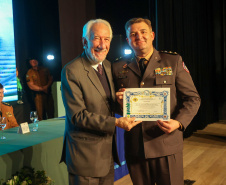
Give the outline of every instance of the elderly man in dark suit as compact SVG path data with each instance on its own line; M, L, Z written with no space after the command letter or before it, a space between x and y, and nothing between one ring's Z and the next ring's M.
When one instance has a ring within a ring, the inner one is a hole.
M198 111L200 104L200 97L195 87L189 72L182 60L181 56L176 53L168 52L159 52L153 47L154 33L152 29L150 20L139 18L133 18L126 23L125 27L128 42L135 54L122 59L112 64L113 70L112 72L117 92L116 95L118 101L122 107L123 91L127 88L170 88L170 109L171 117L170 121L144 121L135 127L129 132L125 132L125 151L128 168L134 185L183 185L183 157L182 153L183 149L183 131L189 124Z
M110 62L105 59L110 47L110 43L112 38L112 30L110 25L107 21L100 19L96 19L88 22L83 29L83 42L84 52L64 67L62 71L62 96L66 112L66 119L64 141L62 157L61 161L65 162L68 168L70 185L86 185L90 184L95 185L113 185L114 181L114 165L113 161L119 163L116 146L115 137L115 125L129 131L132 127L141 122L134 122L135 118L120 118L116 119L113 115L115 98L115 94Z

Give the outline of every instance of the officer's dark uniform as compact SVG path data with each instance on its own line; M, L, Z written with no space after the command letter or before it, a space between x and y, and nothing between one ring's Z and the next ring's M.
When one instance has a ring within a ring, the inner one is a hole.
M116 92L121 88L170 88L170 107L171 119L179 121L184 129L188 126L200 107L200 97L195 87L190 74L183 61L181 56L175 53L160 52L154 49L153 53L150 58L143 76L142 75L137 63L135 56L130 56L126 58L123 58L112 64L113 72L112 70L113 76L115 82ZM176 130L169 134L164 133L157 125L156 121L143 121L142 123L132 128L130 132L125 132L125 151L127 162L132 180L136 184L151 184L149 177L145 176L144 174L152 173L152 177L157 178L156 183L165 185L170 183L174 185L183 184L183 157L182 153L183 149L183 130ZM151 172L144 173L146 161L150 161L153 167ZM163 171L167 174L170 174L170 180L165 178ZM144 164L143 166L137 164Z

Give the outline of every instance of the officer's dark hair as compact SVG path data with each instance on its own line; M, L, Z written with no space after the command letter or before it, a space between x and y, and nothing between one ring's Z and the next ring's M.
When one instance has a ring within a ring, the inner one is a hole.
M0 82L0 89L3 89L3 86Z
M146 23L149 27L152 32L152 30L151 21L149 19L143 18L133 18L129 20L128 20L125 25L125 30L127 34L127 32L128 28L132 25L136 23L141 23L142 22Z

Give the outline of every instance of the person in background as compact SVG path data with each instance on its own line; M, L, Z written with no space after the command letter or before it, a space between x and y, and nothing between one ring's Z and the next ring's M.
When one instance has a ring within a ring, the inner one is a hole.
M0 117L5 117L6 119L6 125L5 129L7 129L19 126L17 122L13 112L13 108L10 104L3 102L2 101L4 97L4 89L2 84L0 82ZM1 127L0 129L1 131Z
M44 67L38 66L38 60L34 59L29 59L29 63L31 67L28 71L26 75L26 79L28 87L31 89L33 94L36 110L38 114L38 120L42 120L48 118L53 118L54 116L54 104L52 95L51 90L51 84L52 86L53 79L48 69Z
M112 37L112 30L110 25L107 21L100 19L88 21L83 28L83 35L82 39L84 51L82 54L63 67L61 75L61 83L62 97L66 112L64 141L61 161L65 162L69 173L69 185L86 185L90 184L95 185L113 185L114 181L114 165L113 161L120 163L118 158L115 137L115 125L128 131L140 122L134 122L135 118L125 118L123 117L118 119L114 117L115 93L111 70L111 63L105 59L110 48L110 44Z
M123 91L127 88L170 88L170 121L144 121L140 124L136 126L129 132L125 132L125 155L127 164L133 185L184 185L183 172L183 132L196 114L200 105L200 97L196 89L189 72L183 61L181 56L176 53L170 52L158 52L153 46L153 42L155 35L152 29L150 20L141 18L133 18L128 21L125 26L127 41L134 53L112 64L112 71L117 93L116 94L117 99L122 107Z

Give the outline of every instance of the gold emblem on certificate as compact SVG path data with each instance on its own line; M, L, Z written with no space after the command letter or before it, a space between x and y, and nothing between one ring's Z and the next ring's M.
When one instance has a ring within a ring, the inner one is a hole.
M170 88L127 88L125 92L124 91L123 104L123 116L128 118L132 117L136 117L136 120L149 121L165 120L165 121L170 119Z

